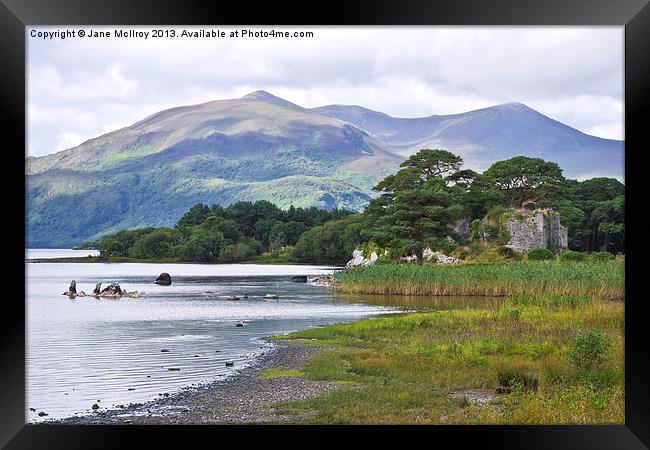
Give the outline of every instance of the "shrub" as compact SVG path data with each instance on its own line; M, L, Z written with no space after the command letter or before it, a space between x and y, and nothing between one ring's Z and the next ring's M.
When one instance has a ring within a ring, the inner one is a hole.
M572 251L568 251L561 254L559 259L563 262L582 262L586 261L587 257L586 254L579 252Z
M551 260L555 258L554 253L549 250L545 248L535 248L528 251L527 255L529 260L539 261L544 260Z
M501 256L511 259L519 259L520 255L511 248L506 246L502 246L497 248L497 253Z
M235 263L245 261L249 259L255 255L255 251L247 245L243 243L239 243L235 244L226 246L221 250L219 258L220 262L227 263Z
M611 341L598 330L593 330L579 333L574 339L569 347L568 356L569 361L575 366L580 369L592 370L600 366L608 354Z
M521 391L528 390L536 391L538 387L539 381L538 377L534 377L522 370L515 369L513 370L502 370L497 372L497 380L499 385L512 388L512 389Z
M592 252L589 256L589 261L594 262L600 262L613 260L616 258L614 254L607 252Z

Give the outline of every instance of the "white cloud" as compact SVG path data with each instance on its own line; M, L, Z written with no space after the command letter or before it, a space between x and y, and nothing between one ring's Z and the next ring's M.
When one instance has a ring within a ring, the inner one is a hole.
M253 30L264 29L314 31L315 38L293 39L128 39L39 39L28 37L28 154L39 156L133 123L161 109L219 99L239 97L260 88L309 108L334 103L358 104L396 116L407 117L457 113L510 101L520 101L553 118L588 133L608 138L622 138L623 84L623 28L581 27L257 27ZM59 29L55 27L37 27L39 31ZM228 31L235 27L214 27Z

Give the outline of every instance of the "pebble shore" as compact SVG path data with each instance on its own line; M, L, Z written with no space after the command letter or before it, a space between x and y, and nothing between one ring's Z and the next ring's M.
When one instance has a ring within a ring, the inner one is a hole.
M99 410L88 415L44 422L44 424L78 424L145 425L191 424L240 424L263 423L299 423L306 417L298 416L283 416L275 410L274 403L303 400L323 395L343 387L339 384L325 381L316 381L301 377L259 378L260 373L269 368L300 369L317 354L331 349L325 347L279 342L267 353L259 358L257 362L226 379L213 382L195 389L190 389L146 403L127 405L121 409Z

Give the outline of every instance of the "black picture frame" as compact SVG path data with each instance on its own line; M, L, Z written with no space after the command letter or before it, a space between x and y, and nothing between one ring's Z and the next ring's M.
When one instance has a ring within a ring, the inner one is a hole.
M309 440L318 435L318 443L335 442L354 431L408 445L416 437L434 445L450 438L454 446L473 443L484 448L583 448L596 449L646 448L650 443L650 397L647 386L650 369L646 319L637 271L643 270L640 261L645 252L643 209L643 165L639 163L644 149L644 112L648 113L650 72L650 6L647 0L545 0L447 0L443 1L407 0L396 2L387 0L310 3L257 3L186 0L101 1L59 0L0 0L0 55L3 69L0 78L0 125L3 129L6 186L3 201L5 222L17 228L5 238L13 244L9 257L12 268L24 267L24 239L25 197L13 192L24 178L25 120L25 25L140 25L163 24L173 25L230 24L289 25L302 24L327 25L625 25L625 179L628 201L626 226L629 244L626 250L626 289L625 338L626 405L624 426L538 426L298 427L266 427L180 426L174 427L25 425L24 403L25 309L19 283L11 281L11 292L5 295L0 330L2 339L0 372L4 381L0 385L0 444L9 449L147 447L157 438L170 445L172 435L186 445L200 435L216 445L223 445L228 438L246 443L253 436L264 439L279 431L294 440L296 431ZM278 444L291 443L282 439Z

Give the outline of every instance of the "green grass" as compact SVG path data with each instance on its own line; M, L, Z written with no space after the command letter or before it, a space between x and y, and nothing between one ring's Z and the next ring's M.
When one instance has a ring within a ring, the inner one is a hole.
M307 421L313 423L375 424L408 423L495 424L540 424L547 423L578 424L595 423L620 424L624 423L623 302L594 299L576 307L560 304L553 306L519 306L520 312L515 318L506 311L514 306L508 301L501 309L468 309L426 313L412 313L300 331L282 337L306 344L334 346L335 350L326 350L311 361L305 370L306 378L353 383L354 389L343 389L311 400L277 405L285 412L312 411ZM612 351L601 368L591 371L579 371L568 361L567 354L572 339L583 329L598 329L612 339ZM504 380L511 380L511 394L500 396L484 409L450 396L453 391L478 390L492 393Z
M279 337L304 345L319 345L333 348L320 353L305 369L306 378L354 383L324 396L305 401L279 404L278 409L301 418L301 422L343 424L624 424L624 302L618 299L624 294L624 268L622 260L602 263L525 262L497 265L437 266L377 265L367 269L347 270L336 274L336 289L345 293L400 294L496 294L505 296L498 306L477 302L473 308L445 309L441 311L405 313L300 331ZM585 368L572 364L570 353L576 338L588 331L599 331L611 345L602 363ZM468 391L481 393L491 399L484 407L471 402ZM496 395L498 387L510 392Z
M334 274L335 288L338 292L349 294L449 295L500 296L515 294L551 294L579 296L584 295L605 298L622 298L624 293L624 262L618 260L592 263L524 262L516 262L505 264L442 266L444 265L427 265L421 266L402 264L390 264L361 267Z

